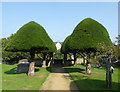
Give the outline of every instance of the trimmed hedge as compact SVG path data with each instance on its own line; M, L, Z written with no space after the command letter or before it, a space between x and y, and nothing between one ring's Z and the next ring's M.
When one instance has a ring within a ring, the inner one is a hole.
M62 46L62 51L60 52L65 53L67 52L65 51L70 52L85 51L98 51L103 48L106 48L114 45L112 43L111 41L108 33L104 26L98 22L90 18L87 18L85 19L78 24L75 28L72 34L66 38Z
M10 51L30 51L32 49L37 50L41 50L39 51L44 50L49 50L50 52L54 52L56 51L56 47L55 47L54 43L48 35L43 27L39 24L33 21L30 22L22 26L17 32L18 33L15 33L13 38L10 40L5 48L5 50Z

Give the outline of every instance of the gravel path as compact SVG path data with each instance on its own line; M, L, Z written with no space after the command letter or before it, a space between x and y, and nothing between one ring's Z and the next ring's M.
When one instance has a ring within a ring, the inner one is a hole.
M58 66L53 66L52 71L54 72L50 74L47 79L43 84L41 90L69 90L69 92L71 92L75 90L79 90L76 85L71 79L70 75L67 73L65 73L65 71L60 65ZM76 91L74 92L78 92L80 91Z

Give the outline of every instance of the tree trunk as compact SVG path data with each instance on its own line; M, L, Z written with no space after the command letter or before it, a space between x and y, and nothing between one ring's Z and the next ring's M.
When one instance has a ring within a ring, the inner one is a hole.
M49 67L52 59L52 58L51 56L49 60L48 58L48 61L46 65Z
M52 58L48 63L48 67L50 67L51 66Z
M87 74L91 74L91 70L90 57L90 53L86 53L89 55L86 57L86 72Z
M74 57L74 66L76 65L76 61L77 57L76 59L76 53L73 53Z
M68 65L67 64L67 54L64 54L64 66Z
M110 69L111 67L111 58L109 56L108 58L106 70L106 86L107 88L111 88L112 84L112 78Z
M53 53L48 54L50 55L50 60L48 64L49 67L52 67L53 65Z
M69 53L69 58L72 59L70 54Z
M51 58L49 54L48 54L46 58L46 66L48 66L48 62L49 63Z
M33 62L35 61L31 62L29 67L28 76L30 76L34 75L34 71L35 67L34 69L35 62Z
M49 68L52 60L53 54L54 53L49 53L49 58L47 64L47 65Z
M34 69L35 62L33 60L35 56L35 52L34 51L30 51L31 58L29 67L28 76L30 76L34 75L34 73L35 67Z
M53 58L52 58L49 64L50 67L54 66L53 65L53 60L54 62Z
M45 69L46 65L46 60L43 60L42 68L43 66Z
M86 68L86 72L87 74L91 74L91 65L87 59Z
M44 53L43 54L43 62L42 67L44 67L45 69L46 65L46 55L48 54Z
M83 62L85 66L87 62L86 57L83 57Z

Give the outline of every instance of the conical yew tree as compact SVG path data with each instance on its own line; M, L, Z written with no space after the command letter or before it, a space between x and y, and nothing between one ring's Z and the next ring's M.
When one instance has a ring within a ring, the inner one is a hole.
M33 59L36 51L38 52L42 52L44 50L45 52L45 50L49 52L55 52L56 50L55 44L54 43L48 35L43 27L39 24L33 21L30 22L24 25L15 33L13 38L9 41L5 48L6 51L11 51L15 52L20 51L30 52L31 58L31 62L33 62ZM33 74L29 74L32 75L35 73L33 71Z
M96 21L90 18L87 18L85 19L78 24L75 28L73 32L69 37L69 40L67 37L65 40L62 46L63 46L62 52L66 52L63 50L68 49L69 52L73 52L77 51L76 52L80 50L87 50L92 49L99 50L101 46L111 46L113 45L111 41L108 33L104 26L99 23ZM63 45L67 45L67 48L63 48L64 47L66 47Z
M92 52L95 52L103 50L106 51L104 50L110 49L108 48L113 46L113 45L111 41L108 33L106 29L103 25L96 21L90 18L85 18L87 19L82 20L75 28L72 34L66 38L62 45L62 47L61 52L65 54L66 53L74 53L75 56L75 53L83 52L87 53L87 54L89 58L89 54ZM89 61L87 64L89 65Z
M53 42L48 35L43 27L39 24L33 21L30 22L21 27L17 32L16 34L15 32L13 39L9 42L5 48L7 51L29 51L33 49L35 50L39 49L37 50L45 50L45 48L49 50L51 51L49 52L53 52L56 51L56 48Z

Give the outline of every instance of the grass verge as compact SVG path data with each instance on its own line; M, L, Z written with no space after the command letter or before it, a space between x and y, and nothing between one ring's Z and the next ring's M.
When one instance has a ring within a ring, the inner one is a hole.
M93 68L92 66L92 73L91 75L87 75L85 72L85 69L86 67L82 65L78 64L75 66L64 67L65 70L69 73L73 80L76 84L80 90L119 90L120 84L120 82L118 78L119 76L118 77L119 72L119 68L115 68L115 70L113 74L112 75L112 88L106 88L106 73L105 68L100 68L102 69L98 68Z
M25 73L16 73L14 69L15 69L17 65L15 64L16 65L12 65L2 64L2 90L40 90L41 87L43 82L45 81L48 76L50 72L45 68L36 67L36 70L38 71L36 71L34 76L27 76L27 74Z

